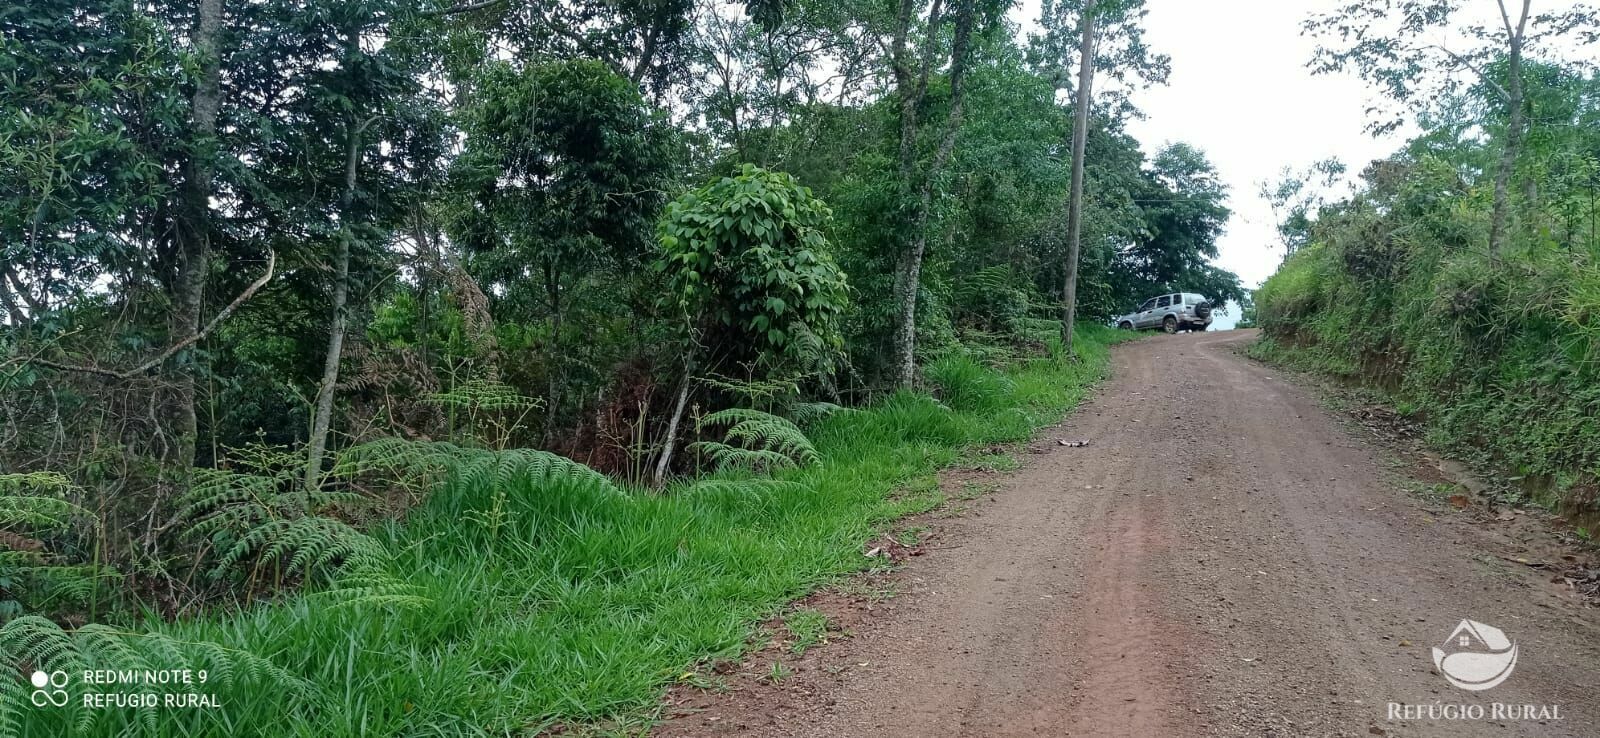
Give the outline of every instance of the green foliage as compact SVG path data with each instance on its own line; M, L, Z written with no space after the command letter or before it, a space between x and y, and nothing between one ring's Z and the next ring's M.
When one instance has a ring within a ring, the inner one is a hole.
M925 370L926 376L937 390L937 397L947 405L957 410L968 411L987 411L1005 405L1010 399L1013 388L1009 379L984 367L969 357L962 355L952 355L935 362Z
M1589 151L1600 139L1569 124L1597 114L1592 93L1600 77L1567 88L1539 86L1549 74L1538 73L1530 99L1553 117L1532 119L1528 140L1541 142L1518 162L1518 178L1537 178L1543 189L1514 188L1511 228L1499 255L1485 253L1493 178L1463 178L1464 170L1493 171L1501 146L1494 107L1483 110L1489 140L1462 134L1459 121L1438 124L1391 158L1366 168L1363 188L1349 200L1324 206L1310 225L1311 243L1292 254L1254 296L1266 341L1258 353L1373 385L1426 426L1429 443L1482 465L1486 475L1514 481L1532 498L1576 515L1595 514L1593 487L1600 482L1600 423L1592 409L1600 404L1600 378L1594 358L1600 354L1600 334L1594 322L1600 242L1593 237L1596 212L1564 212L1566 203L1595 198L1597 182L1546 178L1541 174Z
M389 554L377 541L335 516L342 508L358 508L371 503L364 495L326 485L307 490L300 481L301 457L264 447L239 449L234 462L246 471L197 469L195 482L182 501L181 517L189 523L185 535L208 542L216 553L210 575L220 579L237 566L249 563L250 597L258 577L265 571L277 577L294 574L310 580L318 577L329 586L313 595L337 606L389 604L416 607L424 602L415 588L404 583L391 572ZM353 462L344 462L335 466L339 474L348 474ZM400 464L391 457L389 469Z
M1013 388L1006 404L982 411L955 411L922 395L896 395L881 404L819 418L811 435L817 463L754 478L744 469L674 485L660 495L622 494L596 474L531 451L508 457L498 473L440 471L431 495L400 523L370 532L424 602L397 608L380 599L334 606L316 591L286 595L276 603L178 621L143 623L151 635L126 638L131 647L157 649L157 639L199 659L201 642L219 644L233 659L262 655L274 671L232 682L214 687L221 710L161 710L154 733L213 736L245 724L262 736L318 735L331 737L423 733L498 735L542 724L632 717L652 709L665 683L708 657L737 658L756 624L779 613L785 602L871 563L860 552L904 506L892 492L960 458L960 449L1022 438L1075 404L1107 370L1106 342L1122 336L1089 327L1079 333L1082 362L1036 359L1007 372ZM499 454L442 444L391 442L345 454L336 467L374 476L387 469L440 469L462 452L484 458ZM19 714L22 735L63 735L72 716L32 709ZM105 711L78 735L117 735L140 728L134 711ZM798 613L796 635L820 636L826 624ZM147 660L158 666L200 663L154 652ZM37 650L64 650L60 637L48 637ZM438 680L437 674L474 674L474 680Z
M0 474L0 527L7 529L21 528L39 530L61 529L67 527L76 516L89 517L90 513L64 498L76 488L65 475L54 472L36 472L19 474Z
M790 175L745 165L737 176L723 178L687 194L668 206L659 228L660 253L655 268L664 278L673 314L682 315L692 328L707 320L738 335L737 344L768 365L786 365L826 375L832 368L834 356L842 346L838 325L847 303L846 278L833 262L825 232L831 215L828 208Z
M1074 402L1104 372L1106 333L1083 328L1083 364L1062 362L1051 320L1060 280L1067 118L1056 101L1078 2L1047 2L1046 37L1026 49L1005 31L1003 3L961 1L934 25L922 0L903 19L928 72L900 79L916 106L882 93L894 12L863 3L610 0L424 7L390 0L224 3L214 39L203 16L217 5L43 0L0 16L0 419L8 442L0 450L0 617L27 649L7 653L18 670L54 659L165 667L239 659L250 678L220 681L221 711L107 711L87 734L506 735L630 711L656 696L664 675L744 642L749 625L821 580L855 569L874 525L939 499L930 472L969 444L1018 440ZM1091 134L1084 313L1094 315L1154 285L1225 291L1231 276L1209 267L1223 196L1202 155L1180 148L1149 161L1120 125L1128 101L1107 93ZM899 250L914 241L927 247L918 282L918 343L939 397L881 389ZM598 470L637 470L660 451L678 385L690 388L700 456L714 472L650 496L631 494ZM1141 41L1142 2L1101 2L1106 73L1154 82L1167 65ZM327 474L302 482L302 453L326 352L339 370ZM65 735L81 713L21 715L25 735ZM264 288L232 307L272 253L279 268ZM67 635L23 614L95 621ZM1575 183L1592 171L1576 163L1548 174ZM1588 298L1574 298L1567 315L1588 326ZM1582 218L1581 199L1566 197L1562 217ZM350 341L332 351L332 327L347 325ZM266 666L306 681L288 689ZM115 594L116 568L138 573ZM916 499L884 499L915 481ZM103 377L155 360L122 380ZM1499 291L1472 306L1505 304Z
M699 420L700 429L726 427L724 442L703 441L692 444L691 448L707 455L719 471L734 468L765 470L811 465L818 461L817 451L801 429L790 420L758 410L739 408L731 408L707 415Z
M587 283L600 271L628 273L649 249L650 223L660 208L674 161L673 133L645 102L636 87L598 61L564 60L530 65L521 69L507 63L489 62L475 72L461 114L466 141L462 156L452 164L450 201L445 215L452 235L471 255L470 270L512 305L535 304L557 316L573 298L560 291L597 286Z
M508 444L514 431L521 427L529 414L544 405L539 399L522 395L514 388L504 383L486 380L474 379L456 385L443 392L431 393L424 401L445 408L447 427L450 437L458 440L477 441L493 447L503 447Z
M91 513L68 499L83 493L66 477L54 471L17 474L0 474L0 594L0 622L27 613L46 613L71 612L80 608L93 609L106 584L117 581L117 572L97 561L88 564L78 563L46 547L47 542L79 526L92 528L95 520Z

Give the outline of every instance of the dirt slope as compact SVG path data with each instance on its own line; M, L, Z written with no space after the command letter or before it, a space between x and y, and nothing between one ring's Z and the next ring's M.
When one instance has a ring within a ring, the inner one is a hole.
M1118 348L1115 378L1069 420L1034 445L1037 451L979 511L943 524L938 549L911 560L898 576L907 592L852 627L853 636L813 652L785 685L712 696L657 728L656 735L843 736L1600 735L1600 632L1595 614L1538 571L1496 557L1508 539L1449 507L1430 504L1396 487L1376 451L1323 410L1309 392L1233 352L1251 331L1157 337ZM1498 626L1517 642L1521 654L1511 679L1486 693L1459 691L1434 672L1431 654L1463 617ZM1388 720L1387 703L1496 703L1561 704L1560 721ZM1053 438L1092 439L1087 448L1059 447Z

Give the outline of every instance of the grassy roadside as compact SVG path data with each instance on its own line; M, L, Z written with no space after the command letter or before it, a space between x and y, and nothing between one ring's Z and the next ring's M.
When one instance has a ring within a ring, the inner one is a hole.
M1545 427L1539 414L1526 409L1526 398L1497 387L1462 386L1449 393L1432 393L1405 382L1384 381L1349 367L1322 345L1297 346L1266 334L1243 350L1247 356L1270 365L1300 372L1328 383L1340 397L1358 396L1364 401L1385 406L1401 420L1421 430L1420 439L1432 451L1465 465L1503 500L1530 503L1566 517L1581 537L1592 538L1600 518L1592 509L1593 495L1581 492L1586 477L1555 461L1556 450L1570 447L1578 433L1567 426L1583 422L1555 401L1546 403L1570 422L1555 428Z
M950 464L969 446L1021 440L1073 407L1108 372L1108 345L1124 336L1092 325L1080 330L1080 363L1036 357L1000 372L961 356L942 360L927 369L942 402L921 394L899 393L868 409L833 414L807 430L822 457L819 464L762 478L728 474L678 485L661 495L621 494L581 478L491 485L463 479L449 480L403 522L376 533L394 557L395 573L420 588L428 603L413 609L365 604L341 608L307 595L224 618L148 624L144 627L180 641L211 641L271 660L229 681L162 690L215 693L220 708L83 707L75 700L65 708L23 710L21 735L117 735L142 722L147 734L186 736L522 735L559 722L590 721L638 714L652 708L667 683L702 659L736 657L756 623L826 582L870 565L861 547L890 521L939 503L927 495L892 496Z

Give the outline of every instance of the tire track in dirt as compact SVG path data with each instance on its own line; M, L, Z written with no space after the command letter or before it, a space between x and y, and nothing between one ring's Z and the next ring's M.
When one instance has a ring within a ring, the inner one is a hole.
M998 493L964 516L939 524L942 549L909 560L897 576L905 591L890 605L853 624L854 637L809 653L788 682L719 695L657 727L656 735L848 736L1588 735L1599 716L1592 694L1600 681L1600 631L1591 612L1522 569L1484 563L1495 539L1394 487L1373 449L1329 417L1307 391L1233 353L1251 332L1155 337L1116 348L1114 378L1060 426L1049 429ZM1525 652L1512 679L1486 696L1455 690L1433 671L1429 650L1467 617L1503 627ZM1563 721L1447 723L1385 719L1387 702L1488 702L1563 703ZM1056 438L1091 438L1086 448L1060 447Z

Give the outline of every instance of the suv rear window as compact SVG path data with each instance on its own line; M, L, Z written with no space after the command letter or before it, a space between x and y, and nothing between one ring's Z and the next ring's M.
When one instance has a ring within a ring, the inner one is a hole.
M1157 307L1167 307L1171 306L1171 295L1165 295L1158 298Z

